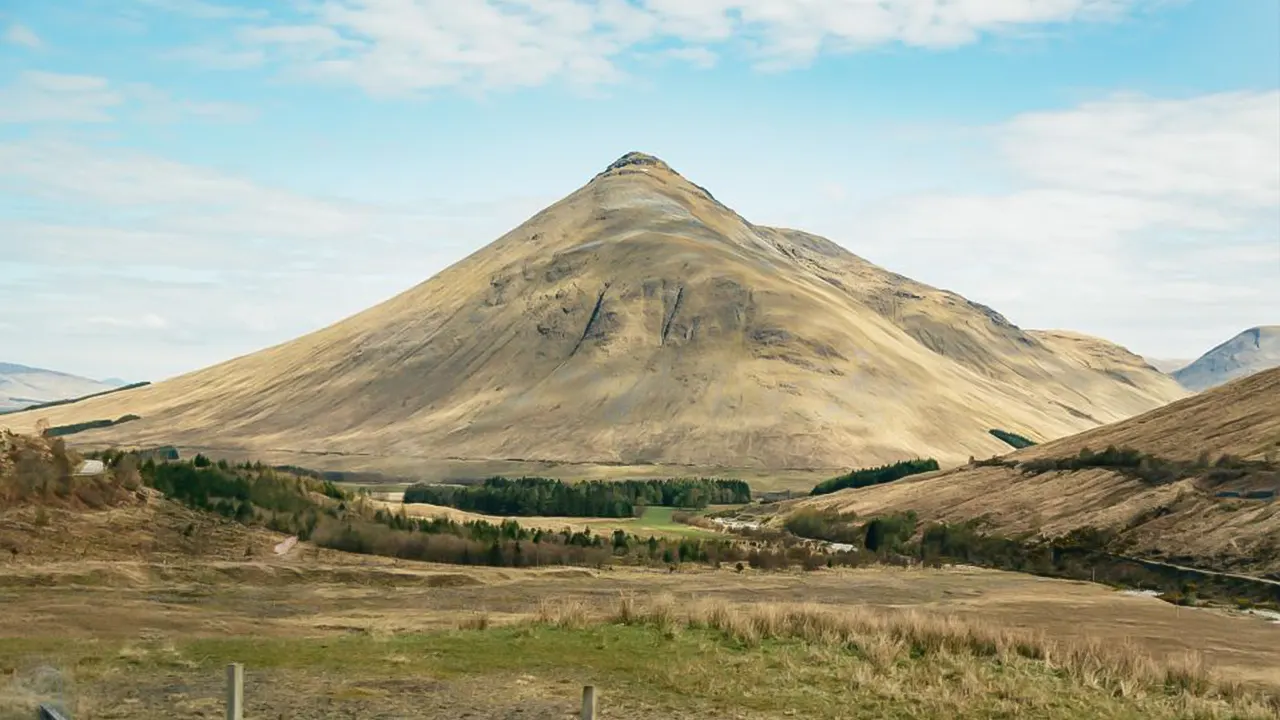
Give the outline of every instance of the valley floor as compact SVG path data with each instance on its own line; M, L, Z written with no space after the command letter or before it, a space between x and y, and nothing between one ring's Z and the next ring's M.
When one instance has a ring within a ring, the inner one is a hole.
M601 686L604 718L963 717L1173 717L1186 713L1174 700L1152 696L1128 698L1066 681L1060 674L948 655L874 668L855 655L799 642L775 641L751 647L704 629L618 625L529 625L553 603L602 620L626 596L670 595L678 611L698 601L721 600L756 608L799 601L825 607L911 608L971 621L977 626L1023 628L1055 638L1125 640L1161 659L1196 651L1222 676L1252 685L1280 687L1280 625L1212 610L1192 610L1095 586L977 569L869 569L784 573L701 569L682 571L559 568L522 570L426 565L298 547L277 558L268 550L257 558L105 560L4 558L0 581L0 718L27 718L32 699L58 689L76 718L222 717L223 665L245 662L248 717L401 718L564 718L575 710L583 683ZM228 547L272 541L265 535L240 537Z

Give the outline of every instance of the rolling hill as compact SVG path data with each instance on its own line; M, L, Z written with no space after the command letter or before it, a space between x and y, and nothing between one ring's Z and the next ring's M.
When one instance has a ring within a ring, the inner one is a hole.
M1279 367L1243 378L1127 420L1011 453L995 466L974 465L912 477L880 486L844 491L792 503L785 512L806 508L827 509L866 517L913 510L925 521L961 522L981 518L990 532L1011 537L1028 533L1059 536L1087 526L1118 531L1141 554L1177 562L1256 573L1280 573L1280 392ZM1078 458L1082 450L1102 451L1109 446L1131 448L1149 456L1144 466L1122 469L1098 467L1032 473L1038 463ZM1152 470L1165 463L1181 469L1170 478Z
M255 453L311 453L307 465L370 470L392 462L413 468L433 459L779 469L862 466L925 453L951 465L1006 449L987 430L998 427L1044 441L1126 418L1186 396L1185 390L1136 356L1105 341L1067 333L1023 331L993 309L880 268L826 239L799 231L753 225L656 158L631 152L582 187L484 248L391 300L296 340L160 383L66 406L6 417L4 423L22 432L43 419L56 425L137 414L141 420L74 435L76 443L170 444Z
M1190 364L1172 373L1173 377L1187 389L1198 392L1260 371L1280 366L1280 326L1251 327L1212 349Z
M59 372L9 363L0 363L0 412L12 411L47 402L76 398L113 389L119 385L108 382L99 381Z

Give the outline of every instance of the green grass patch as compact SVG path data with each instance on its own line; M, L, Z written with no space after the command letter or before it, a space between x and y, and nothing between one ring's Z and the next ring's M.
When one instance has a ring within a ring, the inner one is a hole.
M651 506L646 508L640 517L630 521L630 526L622 528L638 535L648 534L689 537L716 537L717 533L675 521L671 516L680 509L668 507L655 507Z
M81 681L126 669L136 675L217 675L228 662L242 662L251 672L288 671L321 693L336 673L352 683L399 677L462 678L493 677L496 687L514 675L532 675L553 681L597 684L605 699L707 717L751 713L767 717L877 718L1188 718L1184 697L1159 692L1133 693L1128 697L1080 683L1040 662L1019 658L980 658L960 653L936 652L879 662L853 647L810 643L800 639L770 639L747 645L715 629L606 624L580 628L528 625L393 636L352 635L311 638L232 637L191 639L150 645L64 641L59 656L65 667L75 667ZM33 650L48 650L47 644L2 639L0 657L11 668ZM1238 710L1232 717L1256 717Z

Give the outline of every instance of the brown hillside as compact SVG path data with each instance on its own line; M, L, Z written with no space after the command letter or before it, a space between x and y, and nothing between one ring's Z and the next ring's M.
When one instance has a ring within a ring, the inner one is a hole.
M818 507L870 516L914 509L924 520L962 521L986 517L993 532L1010 535L1036 531L1053 537L1087 525L1122 530L1135 541L1138 552L1174 561L1260 573L1280 572L1280 498L1262 501L1218 496L1222 493L1280 490L1280 470L1273 461L1280 456L1280 368L1250 376L1122 422L1013 453L1005 459L1022 462L1038 459L1072 457L1085 447L1098 451L1110 445L1134 448L1158 457L1191 462L1205 452L1213 462L1225 454L1271 463L1268 467L1214 477L1212 470L1167 484L1153 483L1102 468L1028 475L1021 468L972 466L915 477L876 487L843 491L793 504L791 508Z
M300 339L151 386L0 420L18 431L30 430L41 417L56 425L137 414L142 420L74 435L74 442L161 444L359 456L376 468L379 458L530 460L770 468L857 467L926 453L949 465L1006 449L987 429L1002 427L1040 440L1068 435L1152 409L1187 394L1174 381L1104 341L1079 342L1025 332L989 308L881 269L822 238L796 231L754 226L653 157L630 153L581 188L483 249L383 304Z

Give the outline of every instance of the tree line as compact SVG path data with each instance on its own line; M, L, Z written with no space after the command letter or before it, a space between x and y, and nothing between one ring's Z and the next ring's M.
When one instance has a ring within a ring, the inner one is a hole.
M849 473L826 480L815 486L810 492L811 496L827 494L843 489L864 487L891 482L911 475L938 470L940 466L936 460L929 458L908 460L876 467L854 470Z
M200 453L190 460L171 460L167 453L110 450L86 455L102 460L117 480L126 481L131 478L192 509L214 513L243 524L258 524L307 539L326 513L333 515L352 497L331 482L279 472L258 462L231 464L224 460L214 461ZM319 494L338 502L337 508L327 507L315 499Z
M987 432L997 438L1016 449L1021 449L1038 444L1028 438L1019 434L1004 430L992 428Z
M620 518L637 516L647 505L700 509L712 504L743 504L751 501L751 490L746 482L739 480L709 479L681 479L566 482L556 479L532 477L515 478L493 477L476 486L414 484L405 491L402 502L409 504L422 503L446 506L490 515L513 516L551 516Z
M689 562L719 567L727 564L740 571L748 567L770 571L798 567L805 569L866 564L874 558L867 553L822 551L790 535L752 540L737 538L647 538L618 529L606 534L593 534L589 529L552 531L525 528L511 518L499 523L478 520L459 522L444 518L413 518L380 510L367 517L349 515L338 520L324 520L311 538L318 545L343 551L441 563L519 567L553 565L603 566L614 564L650 566L662 564L671 568Z

